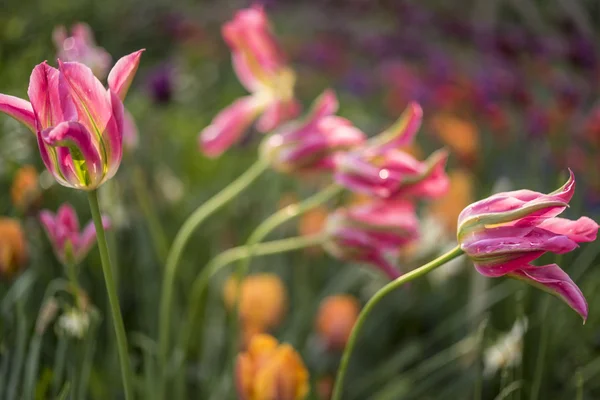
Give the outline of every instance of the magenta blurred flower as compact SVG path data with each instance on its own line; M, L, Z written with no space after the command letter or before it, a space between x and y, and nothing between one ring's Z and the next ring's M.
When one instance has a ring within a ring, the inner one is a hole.
M81 231L77 215L73 207L69 204L65 202L58 210L56 214L46 210L41 211L39 217L42 224L52 245L57 258L65 265L80 263L85 257L94 245L96 240L96 230L92 221ZM102 221L104 229L110 229L110 221L107 217L103 216Z
M346 153L340 154L336 161L335 180L340 184L355 192L366 194L384 199L402 197L419 197L434 198L445 194L449 185L449 181L445 171L445 166L448 156L446 151L441 150L431 155L425 162L421 162L405 152L397 149L399 147L409 145L413 140L421 124L422 111L419 105L415 103L411 103L404 113L392 127L370 140L367 145Z
M78 189L93 190L115 174L121 161L124 129L124 110L122 102L138 67L142 49L122 58L115 64L108 77L109 89L105 89L89 67L77 62L63 62L59 59L59 69L54 68L44 62L36 66L31 75L28 93L31 103L16 97L0 94L0 110L23 123L36 134L41 157L47 168L61 185Z
M109 53L103 48L96 45L93 33L88 25L84 23L78 23L72 26L71 32L71 36L68 36L66 28L63 26L56 27L53 32L53 39L58 51L57 57L63 61L68 62L79 62L88 66L99 79L105 79L108 73L112 59Z
M294 97L295 74L287 65L270 28L266 14L261 7L256 6L236 12L235 18L223 26L222 33L225 40L231 49L233 66L241 83L252 94L237 100L218 114L209 126L201 132L199 140L202 151L210 157L217 157L239 140L241 136L258 116L257 129L262 132L272 131L282 123L297 116L300 108Z
M589 218L582 217L575 221L556 217L567 207L576 187L573 172L564 186L549 194L543 194L528 190L521 190L497 194L472 204L463 210L459 216L457 237L461 247L473 261L478 272L489 277L509 276L526 282L558 296L586 320L588 312L587 303L581 291L566 273L556 264L537 266L529 264L547 252L561 254L574 250L580 242L591 242L597 238L598 224Z
M304 120L291 122L284 125L264 141L261 147L261 155L269 160L274 169L286 173L297 173L327 171L333 170L335 166L334 161L336 155L340 152L348 150L364 143L366 139L364 134L347 119L332 115L338 110L338 103L333 90L327 90L316 99L309 113Z
M413 203L402 200L378 200L369 203L338 209L328 217L325 228L328 238L324 245L326 250L335 257L345 260L365 262L375 265L391 279L397 278L401 273L387 260L386 256L395 256L402 247L417 239L419 234L418 221Z

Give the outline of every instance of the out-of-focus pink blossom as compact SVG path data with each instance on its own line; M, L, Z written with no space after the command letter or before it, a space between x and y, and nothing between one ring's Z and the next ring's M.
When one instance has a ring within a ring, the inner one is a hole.
M23 123L36 134L41 157L47 168L61 185L78 189L89 190L95 189L115 174L121 162L124 130L124 109L122 101L137 70L143 49L121 58L115 65L108 76L108 89L105 88L95 76L90 68L78 62L64 62L60 59L58 70L44 62L36 66L31 75L28 93L30 102L11 96L0 94L0 110Z
M300 110L299 104L294 97L295 73L288 67L283 55L272 33L268 19L262 7L257 6L237 12L234 18L223 26L222 33L225 40L231 49L233 67L241 83L252 95L237 100L218 114L210 125L201 132L199 141L202 151L209 156L216 157L222 154L233 144L239 140L243 132L258 118L256 126L259 131L268 132L277 128L280 124L297 116Z
M41 211L39 217L42 224L52 245L57 258L65 265L80 263L89 252L95 243L96 239L96 231L93 222L89 222L83 230L80 229L79 221L74 208L69 204L65 202L58 210L56 214L46 210ZM110 221L107 217L103 216L102 221L104 229L110 229Z
M556 217L566 208L573 195L575 187L575 180L572 172L570 178L564 186L549 194L544 194L528 190L520 190L496 194L488 198L472 204L463 210L458 219L458 241L462 249L473 261L478 272L489 277L509 276L526 282L558 296L586 320L588 313L587 303L581 291L566 273L556 264L535 266L530 263L547 252L561 254L574 250L580 242L590 242L596 240L599 225L588 217L582 217L575 221Z
M314 103L312 109L303 121L290 122L278 129L276 133L266 139L261 147L261 155L269 160L273 168L283 173L297 173L327 171L333 170L335 157L339 152L346 151L364 143L366 139L364 134L347 119L332 115L337 111L338 103L335 94L332 90L326 90Z
M71 36L68 36L67 29L63 26L56 27L53 32L53 39L58 51L57 57L63 61L68 62L74 61L84 64L91 68L94 74L100 79L105 79L109 71L112 59L109 53L103 48L96 45L93 33L88 25L84 23L77 23L71 27Z
M329 253L340 259L365 262L375 265L391 279L397 278L401 273L387 260L386 255L396 256L401 248L417 239L419 234L418 221L413 203L402 200L378 200L364 204L338 209L328 217L325 229L327 237L324 247Z

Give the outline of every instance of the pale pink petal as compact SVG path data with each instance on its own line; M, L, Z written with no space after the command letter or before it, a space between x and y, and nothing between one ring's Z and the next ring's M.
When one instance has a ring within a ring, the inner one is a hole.
M591 242L596 240L599 227L596 222L587 217L582 217L575 221L556 217L553 218L545 219L537 227L551 231L557 234L565 235L576 242Z
M56 233L56 226L55 215L51 212L47 210L40 211L39 217L40 221L46 232L48 237L53 244L57 242Z
M106 163L108 167L106 174L105 179L110 179L115 175L122 160L123 146L123 137L125 126L125 110L121 101L115 93L109 90L108 95L112 111L110 119L103 137L104 141L104 145L106 152ZM127 129L131 129L130 125Z
M264 112L257 122L256 128L259 132L266 133L273 131L283 123L292 119L298 116L301 110L300 104L294 99L287 101L276 100L267 106Z
M139 132L133 116L131 113L126 110L125 111L123 122L123 144L127 149L132 150L136 148L138 144L139 136Z
M110 90L117 94L117 95L122 101L125 98L132 81L137 71L142 53L145 49L144 48L119 59L110 72L108 78L108 83Z
M36 120L31 103L27 101L10 95L0 94L0 112L2 112L22 123L33 132L36 133Z

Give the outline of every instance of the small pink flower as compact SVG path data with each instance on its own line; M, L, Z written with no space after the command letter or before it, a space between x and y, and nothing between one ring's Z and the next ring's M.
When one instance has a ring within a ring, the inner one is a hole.
M252 94L238 100L218 114L211 124L200 133L199 143L202 151L210 157L217 157L227 150L231 145L238 141L240 137L259 116L256 126L259 131L268 132L277 128L280 124L297 116L300 110L299 104L294 97L295 74L288 66L271 30L268 19L262 7L255 6L237 12L234 18L223 26L222 35L231 49L233 67L242 85Z
M433 154L424 162L420 162L407 153L398 149L398 147L409 145L413 140L421 124L422 110L416 103L411 103L404 113L394 125L382 133L373 138L365 145L347 153L340 154L336 162L335 178L338 183L357 193L361 193L385 199L403 197L419 197L434 198L445 194L449 186L449 181L445 171L445 166L448 156L446 151L441 150Z
M31 75L28 93L31 103L16 97L0 94L0 110L23 123L36 134L41 157L47 168L61 185L78 189L89 190L95 189L115 174L120 164L122 154L124 123L124 110L122 102L137 70L142 50L121 58L115 65L108 76L108 89L106 89L94 75L90 68L77 62L63 62L59 59L59 69L54 68L44 62L36 66Z
M89 252L95 243L96 239L96 231L92 221L81 232L77 215L73 207L65 202L58 210L56 214L46 210L41 211L39 217L42 224L52 245L57 258L64 264L77 264L81 262ZM110 228L110 220L103 216L102 221L105 230Z
M365 262L375 265L392 279L396 279L400 275L396 268L386 259L387 255L395 256L402 247L419 238L419 225L414 206L411 202L400 200L378 200L369 203L338 209L328 217L325 228L328 238L324 246L327 251L340 259Z
M78 23L72 26L71 32L71 36L68 36L66 28L63 26L56 27L53 32L53 39L58 51L57 57L63 61L68 62L78 62L86 65L91 68L95 75L100 79L104 79L108 74L111 62L111 55L104 49L96 45L93 33L88 25L84 23Z
M284 125L264 141L261 149L262 155L270 161L273 168L283 173L297 173L329 171L334 169L334 158L339 152L348 150L364 143L366 139L364 134L356 128L346 119L332 115L337 111L338 105L335 93L331 90L326 90L314 103L312 109L303 121L291 122Z
M582 217L574 221L556 217L566 208L573 195L575 187L573 172L564 186L549 194L543 194L527 190L520 190L496 194L488 198L472 204L463 210L459 217L457 237L461 247L474 263L478 272L489 277L509 276L526 282L558 296L586 320L588 312L587 303L581 291L566 273L556 264L537 266L529 264L547 252L562 254L574 250L580 242L590 242L596 240L599 225L588 217Z

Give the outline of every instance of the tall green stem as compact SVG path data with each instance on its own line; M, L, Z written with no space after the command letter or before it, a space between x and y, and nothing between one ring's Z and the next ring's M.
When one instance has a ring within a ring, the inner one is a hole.
M255 250L256 245L262 241L270 233L279 226L288 221L295 218L312 209L326 202L341 192L344 188L336 184L332 184L321 191L302 201L288 206L281 209L263 221L250 235L246 243L248 255L241 260L236 271L236 277L239 282L247 275ZM233 321L233 337L236 338L238 333L237 325L239 318L239 309L240 293L242 285L240 283L237 288L235 307L235 317ZM233 347L237 349L237 340L234 340Z
M202 205L188 218L180 229L175 238L167 258L163 280L159 313L159 361L162 374L161 381L166 379L166 369L169 349L170 321L174 284L180 259L186 245L194 232L206 218L233 199L259 177L268 167L267 161L259 160L247 170L247 171L225 188ZM161 398L166 385L161 384L159 390L159 398Z
M362 310L354 326L343 354L334 385L333 395L330 400L341 400L343 384L348 365L359 334L369 314L380 301L386 296L404 284L422 276L423 276L464 253L458 246L434 260L400 277L389 283L379 290L366 304Z
M112 318L116 336L122 378L125 395L126 400L132 400L134 395L133 388L132 372L128 352L126 333L121 313L118 296L113 276L109 253L107 245L105 233L102 222L98 201L97 192L94 190L88 192L88 198L94 224L96 231L98 246L100 252L102 268L110 306Z

